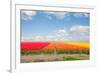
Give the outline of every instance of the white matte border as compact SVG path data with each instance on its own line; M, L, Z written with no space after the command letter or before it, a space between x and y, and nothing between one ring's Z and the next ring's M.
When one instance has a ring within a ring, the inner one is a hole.
M12 51L11 51L13 56L12 57L12 72L15 71L36 71L40 70L40 71L44 70L59 69L73 68L86 67L95 65L95 48L94 44L95 42L94 38L95 39L94 35L95 31L94 33L95 23L95 13L93 8L88 8L88 7L86 8L74 6L75 7L67 6L63 7L62 5L62 7L58 6L36 6L32 5L34 6L30 5L15 5L15 12L14 10L12 15L14 15L12 21L12 25L13 23L12 28ZM48 62L32 63L20 63L20 11L21 9L34 10L42 10L57 11L62 11L77 12L89 12L90 14L90 60L74 61L66 61L52 62Z

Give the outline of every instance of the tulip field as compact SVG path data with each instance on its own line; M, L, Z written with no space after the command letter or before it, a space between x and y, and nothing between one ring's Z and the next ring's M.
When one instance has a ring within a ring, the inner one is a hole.
M51 61L49 62L54 61L71 61L75 60L73 61L80 60L89 60L89 56L90 52L89 51L90 49L89 42L21 42L21 61L22 63L37 62L47 62Z

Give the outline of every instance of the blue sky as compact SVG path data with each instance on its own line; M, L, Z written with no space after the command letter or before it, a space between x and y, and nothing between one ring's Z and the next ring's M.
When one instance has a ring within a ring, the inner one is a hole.
M30 10L21 10L21 30L22 40L29 41L89 41L89 13L81 12L62 12L46 11L38 11L32 10L34 11Z

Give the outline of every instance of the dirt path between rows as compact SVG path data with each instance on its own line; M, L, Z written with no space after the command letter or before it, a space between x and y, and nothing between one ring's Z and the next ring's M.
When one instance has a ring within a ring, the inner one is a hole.
M22 55L21 58L21 63L25 63L34 62L45 62L48 61L46 62L53 61L63 61L63 57L66 56L78 57L85 58L89 59L89 55L83 54L42 54L38 55Z

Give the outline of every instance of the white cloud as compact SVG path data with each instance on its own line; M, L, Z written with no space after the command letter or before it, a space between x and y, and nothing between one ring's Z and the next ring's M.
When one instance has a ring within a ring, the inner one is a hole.
M54 36L57 36L55 37L60 38L68 36L69 34L67 30L68 29L59 29L54 32Z
M61 19L65 18L66 14L68 13L66 12L56 12L55 15L57 18Z
M85 17L89 17L89 13L85 13L83 14Z
M33 37L22 37L21 40L22 42L33 41Z
M89 26L85 26L77 25L72 27L71 27L70 31L74 33L78 33L83 34L89 33Z
M31 20L33 15L34 16L38 13L35 11L23 11L21 12L22 14L22 19L25 20Z
M36 11L22 11L22 13L24 13L28 16L35 16L36 15Z
M57 31L60 33L66 33L66 30L65 29L61 29Z
M68 12L51 12L47 11L43 13L47 13L49 16L52 15L56 16L56 18L61 19L66 18L64 17L70 13Z
M70 33L71 41L89 41L89 26L76 25L76 26L71 27L70 29Z
M76 26L72 26L69 30L67 29L60 29L55 31L54 34L51 34L43 36L35 36L28 38L23 38L24 41L68 41L72 42L70 41L75 42L82 41L80 42L85 41L89 41L89 26L75 25Z
M75 15L73 16L78 17L89 17L89 13L78 12L73 14Z

